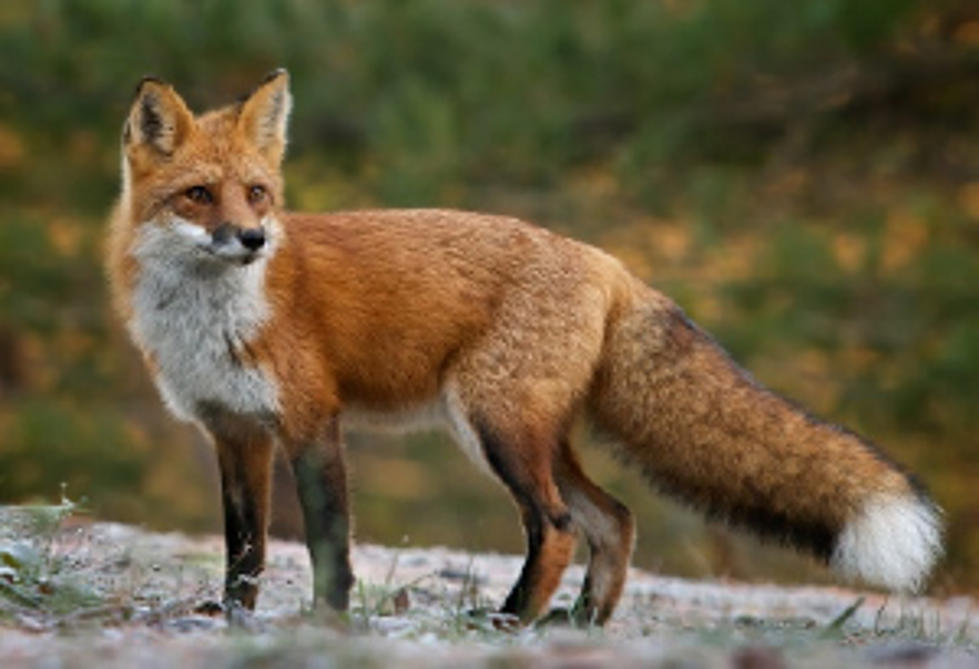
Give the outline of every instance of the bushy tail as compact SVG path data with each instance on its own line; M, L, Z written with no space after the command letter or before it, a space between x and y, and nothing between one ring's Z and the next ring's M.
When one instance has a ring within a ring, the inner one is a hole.
M638 462L654 485L712 515L817 554L846 576L895 590L914 591L921 586L941 551L940 511L911 479L866 441L848 431L815 419L764 388L734 364L710 336L689 321L678 307L657 292L635 285L609 323L604 353L590 400L590 410L597 424L624 444L627 457Z

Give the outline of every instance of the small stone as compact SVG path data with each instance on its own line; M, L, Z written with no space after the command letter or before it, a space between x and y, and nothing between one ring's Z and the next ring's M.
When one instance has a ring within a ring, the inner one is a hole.
M393 605L395 614L399 615L402 614L408 610L410 606L410 601L408 591L406 588L400 588L395 594L393 598Z
M736 650L732 656L731 660L731 664L734 669L783 669L787 666L780 652L776 649L768 647L758 646L746 646Z

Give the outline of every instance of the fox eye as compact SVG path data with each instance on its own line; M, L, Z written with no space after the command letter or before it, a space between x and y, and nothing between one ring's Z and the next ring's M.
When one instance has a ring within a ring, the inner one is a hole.
M198 185L189 188L184 192L184 196L191 201L197 204L207 205L213 203L213 197L211 192L206 186Z
M267 191L264 186L256 184L249 187L247 194L248 201L252 204L256 204L264 200L267 195Z

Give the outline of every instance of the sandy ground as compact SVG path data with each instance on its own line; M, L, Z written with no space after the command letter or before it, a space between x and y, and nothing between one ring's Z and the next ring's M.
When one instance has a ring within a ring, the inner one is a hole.
M50 572L39 589L52 597L76 587L82 591L78 604L8 603L0 613L0 667L40 666L47 667L128 666L153 667L318 666L692 666L892 666L979 667L979 618L973 615L974 602L964 597L949 600L899 599L845 589L686 581L632 570L623 599L612 621L603 629L573 629L558 625L502 633L487 616L474 616L471 610L498 606L520 570L520 556L467 553L440 548L356 546L352 560L358 577L347 622L308 609L310 578L305 548L297 543L272 541L257 611L241 625L229 627L223 616L199 613L200 604L220 597L224 547L221 538L151 533L118 524L98 523L60 530L48 544ZM584 573L579 565L569 570L552 604L568 607L579 589Z

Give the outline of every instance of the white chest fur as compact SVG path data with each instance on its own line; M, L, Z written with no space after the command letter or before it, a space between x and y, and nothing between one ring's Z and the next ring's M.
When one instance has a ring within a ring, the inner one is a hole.
M194 420L202 404L215 404L233 412L264 415L275 413L278 407L277 388L272 378L250 355L249 345L269 316L270 310L264 291L267 256L245 266L232 265L201 257L199 252L166 228L146 225L138 238L133 254L139 266L133 297L133 315L128 325L135 341L156 363L155 381L167 406L179 419Z

